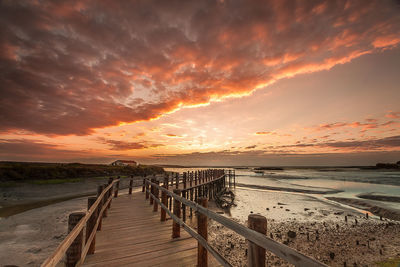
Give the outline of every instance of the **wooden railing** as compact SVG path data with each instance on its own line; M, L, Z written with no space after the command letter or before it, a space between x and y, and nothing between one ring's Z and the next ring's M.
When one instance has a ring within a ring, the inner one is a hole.
M180 226L198 241L198 266L207 266L207 252L211 253L222 266L232 266L227 260L207 242L207 218L212 219L217 222L232 230L249 241L248 254L248 266L265 266L265 251L267 250L296 266L318 267L326 265L293 249L266 236L266 218L260 215L255 215L251 214L249 217L249 228L214 212L207 208L207 200L206 195L199 190L199 194L196 199L200 204L181 196L182 190L176 189L172 192L168 190L168 179L162 187L155 180L151 181L145 178L144 185L145 185L146 199L150 197L150 201L154 204L154 211L157 211L159 204L161 207L161 221L165 220L165 216L162 212L166 212L173 220L172 238L180 237ZM197 212L198 218L198 233L184 221L181 218L181 211L186 210L186 206ZM210 183L222 180L224 185L226 174L224 173L217 177L209 178L209 181L193 186L199 188ZM171 212L171 204L168 208L167 196L171 198L171 203L173 198L174 206L173 212ZM159 199L159 191L162 191L162 200ZM190 186L187 190L192 189Z
M75 212L70 214L68 224L69 233L63 241L59 245L55 251L42 263L41 267L52 267L57 265L65 255L66 259L66 266L80 266L84 261L87 254L93 254L95 251L95 240L96 232L102 228L102 221L103 217L107 217L107 211L111 206L112 197L118 197L118 193L120 180L116 179L110 178L107 184L98 186L97 191L97 197L88 197L88 212ZM130 179L129 194L133 193L132 192L133 178ZM85 239L83 241L83 232L86 228Z

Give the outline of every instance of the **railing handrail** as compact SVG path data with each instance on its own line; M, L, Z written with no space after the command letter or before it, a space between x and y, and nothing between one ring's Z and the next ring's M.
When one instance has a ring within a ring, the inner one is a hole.
M159 185L145 178L145 182L157 188L176 200L190 207L196 211L214 220L240 235L246 239L271 252L283 259L296 266L304 266L314 267L328 266L289 247L274 240L258 232L248 228L236 222L214 212L198 204L178 195ZM179 224L184 226L183 222L171 216L171 218ZM158 199L150 192L149 192L153 199ZM224 175L212 181L214 181L226 176ZM162 205L163 209L167 208L163 205ZM189 232L194 238L197 238ZM200 185L206 184L204 183Z
M99 205L103 198L106 193L113 185L121 180L116 179L105 188L94 203L87 212L86 214L71 231L58 246L54 252L42 263L41 267L52 267L57 265L57 264L62 258L75 239L84 228L87 222L92 215L98 208ZM100 213L104 212L106 205L112 197L112 194L103 207ZM93 231L96 231L97 227L93 228L91 236L94 236ZM97 220L96 224L97 226L101 217L100 215ZM87 252L86 245L84 251L86 250L85 257ZM90 244L93 237L92 238L87 244Z

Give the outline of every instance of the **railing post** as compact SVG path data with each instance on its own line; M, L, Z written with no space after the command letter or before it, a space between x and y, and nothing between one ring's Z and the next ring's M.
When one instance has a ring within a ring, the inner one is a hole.
M183 203L181 204L182 208L182 217L184 222L186 222L186 205ZM187 197L187 192L188 191L184 190L182 192L182 197L185 198Z
M176 217L181 218L181 203L176 199L174 199L174 207L173 212ZM180 225L176 222L173 220L172 234L172 238L175 238L180 237ZM173 192L179 196L181 196L181 190L177 189L174 189Z
M233 170L234 186L235 189L236 186L236 177L235 170Z
M207 216L202 214L198 211L198 232L206 241L208 240L207 225ZM207 249L205 248L198 242L198 251L197 266L200 267L207 267L208 265L208 260ZM207 209L208 205L208 199L203 197L199 199L199 204Z
M102 203L104 203L100 206L103 208L103 205L105 205L107 201L110 196L111 192L110 191L106 191L102 199ZM108 215L107 210L108 209L108 205L107 204L107 208L104 209L103 216L105 219ZM107 188L108 184L104 184L103 186L103 190Z
M112 195L113 194L112 190L113 190L111 187L110 191L107 192L107 200L108 198L108 197ZM113 182L114 178L110 177L108 181L108 185L109 185ZM107 208L109 208L107 209L111 208L111 202L113 201L110 201Z
M179 173L177 173L176 176L176 189L180 188L179 187Z
M145 177L144 182L145 180L145 187L146 189L145 196L147 200L149 197L149 184L147 179Z
M86 226L86 232L85 239L86 237L85 244L86 244L90 235L91 235L92 231L96 231L96 229L94 229L95 223L96 225L97 217L98 217L97 210L95 210L92 215L89 219ZM88 254L94 254L95 250L95 243L96 237L95 235L91 243L90 247L88 251ZM89 197L88 200L88 210L90 209L97 199L96 197Z
M114 194L114 198L117 198L118 197L119 185L120 181L119 180L116 184ZM119 175L117 179L120 179L120 177Z
M199 174L201 172L197 171L195 173L195 177L194 180L196 186L198 184L198 180Z
M101 200L98 206L98 212L97 212L100 217L99 220L99 222L97 230L100 231L102 227L102 221L103 215L100 216L100 212L103 206L103 200ZM97 189L97 197L98 199L101 194L103 190L103 185L99 185Z
M154 195L154 186L151 184L150 185L150 193ZM150 205L153 205L153 201L154 201L152 197L150 195ZM151 180L151 183L156 183L155 182L155 180L153 177Z
M71 244L66 253L66 266L69 267L75 267L76 263L80 260L82 252L83 230L82 228L82 230ZM68 233L71 232L81 219L85 216L85 212L74 212L69 215L68 224Z
M132 194L133 182L133 175L131 175L129 187L129 194Z
M166 192L163 189L161 193L161 198L162 204L166 206L168 209L168 201ZM160 220L162 221L166 221L166 212L161 206L161 216ZM168 189L168 177L165 177L163 187L166 189Z
M158 200L159 196L159 189L156 187L154 187L154 193L153 193L156 199L157 198ZM155 200L154 199L153 211L156 212L158 211L158 202ZM159 185L159 181L154 182L158 185Z
M193 201L193 188L191 188L190 191L190 200ZM190 218L192 218L192 207L190 207Z
M185 171L183 174L183 188L186 189L187 185L187 174Z
M265 265L266 256L266 252L264 248L257 245L248 240L248 266L264 267ZM249 228L265 235L266 234L267 226L267 219L263 216L256 214L250 214L248 217L248 226Z
M145 182L146 178L144 177L143 179L142 192L145 192Z

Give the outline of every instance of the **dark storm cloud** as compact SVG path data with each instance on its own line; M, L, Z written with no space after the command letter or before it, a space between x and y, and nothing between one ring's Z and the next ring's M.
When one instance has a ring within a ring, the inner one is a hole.
M216 98L233 94L250 92L255 86L300 73L322 70L348 61L363 54L396 45L399 41L400 22L397 5L392 1L174 1L15 1L0 1L0 131L22 129L37 133L64 135L70 134L88 135L96 128L155 118L182 105L190 105L209 102L211 97Z

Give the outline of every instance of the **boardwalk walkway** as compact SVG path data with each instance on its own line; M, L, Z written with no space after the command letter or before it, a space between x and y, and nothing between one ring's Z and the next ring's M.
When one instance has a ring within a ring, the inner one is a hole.
M122 195L112 200L112 206L108 213L108 217L103 220L102 230L96 233L96 250L95 254L87 256L83 266L197 266L197 241L182 229L180 238L171 239L172 229L172 220L160 222L160 212L153 212L153 208L145 198L144 193L139 192L135 192L131 195ZM218 266L216 261L210 254L209 259L209 266Z

